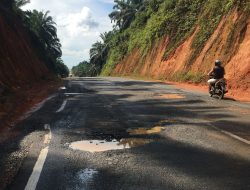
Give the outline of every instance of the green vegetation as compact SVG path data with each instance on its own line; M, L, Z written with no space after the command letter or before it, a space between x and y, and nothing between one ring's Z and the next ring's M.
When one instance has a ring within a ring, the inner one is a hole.
M62 54L60 41L57 36L57 31L56 24L51 16L49 16L49 12L40 12L36 10L30 11L24 11L19 8L30 2L29 0L0 0L0 4L9 9L11 13L19 18L23 25L27 30L31 37L32 42L39 57L47 66L50 70L56 74L60 75L62 77L68 77L69 71L67 67L63 62L61 58Z
M61 58L58 58L56 61L56 70L57 74L61 76L63 78L68 77L69 75L69 70L67 66L66 66Z
M90 63L86 61L84 61L78 64L78 65L73 67L72 70L73 75L79 77L89 77L96 76L98 74L99 70L96 69L95 65Z
M185 82L200 83L205 82L207 80L206 75L205 77L203 73L195 73L190 71L188 72L179 72L175 73L173 77L172 78L173 81L181 82Z
M247 11L250 3L246 0L209 0L205 1L201 0L115 0L115 4L113 12L109 15L114 25L113 31L109 32L110 36L102 44L107 50L107 56L101 60L102 75L110 75L118 62L120 61L135 49L139 49L142 57L146 55L153 44L164 37L169 37L170 41L166 48L166 51L162 59L167 59L179 45L191 35L198 26L199 30L195 35L192 46L192 55L188 63L190 66L199 54L203 47L218 25L221 18L233 9L238 8ZM175 77L181 80L187 80L191 78L195 81L200 81L201 76L190 73L182 73Z
M90 50L90 62L84 61L80 63L75 67L72 68L72 71L75 76L84 77L91 76L95 76L99 75L107 59L110 46L110 41L113 35L113 32L107 32L100 35L102 41L98 41L92 45L91 49Z

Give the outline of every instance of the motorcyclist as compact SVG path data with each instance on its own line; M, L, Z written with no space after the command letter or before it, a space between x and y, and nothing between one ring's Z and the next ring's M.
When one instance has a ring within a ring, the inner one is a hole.
M222 64L220 60L217 60L216 59L215 64L214 68L207 74L212 77L212 78L208 80L209 88L210 91L213 84L214 85L218 80L223 79L225 74L225 70L222 66Z

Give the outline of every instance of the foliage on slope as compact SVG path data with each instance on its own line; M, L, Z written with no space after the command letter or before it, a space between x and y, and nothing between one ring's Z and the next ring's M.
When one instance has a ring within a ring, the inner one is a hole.
M139 49L141 57L145 57L154 44L161 40L164 37L168 37L169 41L162 59L165 60L169 58L179 45L192 35L197 27L199 28L198 32L196 33L192 42L192 54L188 60L189 66L196 59L207 41L217 27L222 17L228 14L233 9L239 9L243 12L249 13L250 2L246 0L210 0L206 1L200 0L145 0L140 5L141 8L137 8L133 18L130 24L126 24L127 27L120 27L120 23L116 22L116 26L112 32L112 37L110 37L108 41L103 43L108 44L108 55L106 60L102 60L106 63L102 71L102 75L110 75L114 69L117 63L130 54L134 49ZM118 1L115 3L124 2L128 4L133 4L133 1ZM120 13L127 12L120 10ZM116 5L115 10L116 11L117 7Z

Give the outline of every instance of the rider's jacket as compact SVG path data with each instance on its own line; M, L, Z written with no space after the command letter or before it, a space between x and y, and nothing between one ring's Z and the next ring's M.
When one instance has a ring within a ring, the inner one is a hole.
M213 70L213 74L215 79L219 79L224 78L225 72L224 68L220 66L215 66Z

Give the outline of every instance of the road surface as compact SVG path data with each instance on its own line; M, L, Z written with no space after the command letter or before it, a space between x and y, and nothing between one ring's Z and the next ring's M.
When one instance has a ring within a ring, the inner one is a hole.
M156 82L148 82L117 78L76 78L65 81L65 87L61 88L58 93L36 108L34 112L13 129L16 137L1 144L0 188L20 190L26 189L47 190L63 189L108 190L152 189L195 190L199 189L214 190L245 190L250 189L250 105L226 99L222 101L215 98L210 98L207 94L203 93L178 89L174 86Z

